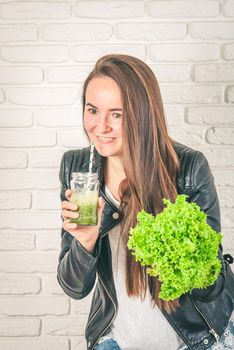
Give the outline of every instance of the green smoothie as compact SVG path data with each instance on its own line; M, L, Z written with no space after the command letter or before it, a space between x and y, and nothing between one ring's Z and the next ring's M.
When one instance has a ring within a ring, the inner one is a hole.
M70 223L75 223L79 225L97 225L98 218L97 213L98 191L93 191L81 192L77 190L75 190L72 195L70 199L70 201L78 206L77 212L79 213L79 218L74 218L70 219Z

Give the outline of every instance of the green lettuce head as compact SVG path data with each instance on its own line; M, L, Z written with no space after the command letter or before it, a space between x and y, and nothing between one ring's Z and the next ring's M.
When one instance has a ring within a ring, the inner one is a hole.
M154 217L154 216L142 210L137 216L138 223L135 227L130 229L130 234L128 242L128 246L137 261L143 266L147 266L147 273L158 278L161 283L162 281L159 297L165 300L173 300L190 291L195 288L205 288L213 284L218 277L221 270L221 263L218 257L218 250L223 236L212 229L206 222L207 215L202 211L196 203L190 203L186 201L186 195L178 195L174 204L165 198L163 201L166 206L162 212Z

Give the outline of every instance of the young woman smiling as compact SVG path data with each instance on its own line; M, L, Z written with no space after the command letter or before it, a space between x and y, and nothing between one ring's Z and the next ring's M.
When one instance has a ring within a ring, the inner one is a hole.
M137 262L127 248L130 227L135 227L137 213L142 209L155 215L163 210L164 206L162 199L167 198L174 201L177 195L183 193L189 195L189 201L195 201L207 215L207 221L216 231L220 233L220 215L218 199L211 172L207 161L203 154L171 139L167 131L160 91L156 78L150 68L143 62L135 57L124 55L106 55L98 60L83 86L83 117L84 129L89 139L95 146L95 156L93 170L98 172L100 184L98 216L98 224L94 226L83 226L71 223L69 219L78 217L77 208L69 200L71 195L70 184L72 172L87 172L89 168L90 147L66 152L63 157L60 170L63 228L58 270L58 280L65 293L75 299L83 299L95 288L86 330L87 348L98 350L118 349L127 350L193 350L214 349L217 345L226 350L233 339L233 321L231 317L234 304L234 283L230 269L220 253L223 269L214 285L182 295L178 300L164 301L159 298L160 283L157 278L148 276L145 268Z

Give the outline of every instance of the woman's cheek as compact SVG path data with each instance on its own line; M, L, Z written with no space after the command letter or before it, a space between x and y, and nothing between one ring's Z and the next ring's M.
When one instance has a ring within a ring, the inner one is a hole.
M84 117L84 127L86 131L87 132L91 131L93 126L93 123L91 121Z

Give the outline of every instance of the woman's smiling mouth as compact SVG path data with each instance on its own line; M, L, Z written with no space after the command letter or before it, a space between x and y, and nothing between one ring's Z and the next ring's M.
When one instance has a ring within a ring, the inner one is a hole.
M103 143L107 143L111 142L117 138L108 137L98 136L97 135L98 140Z

